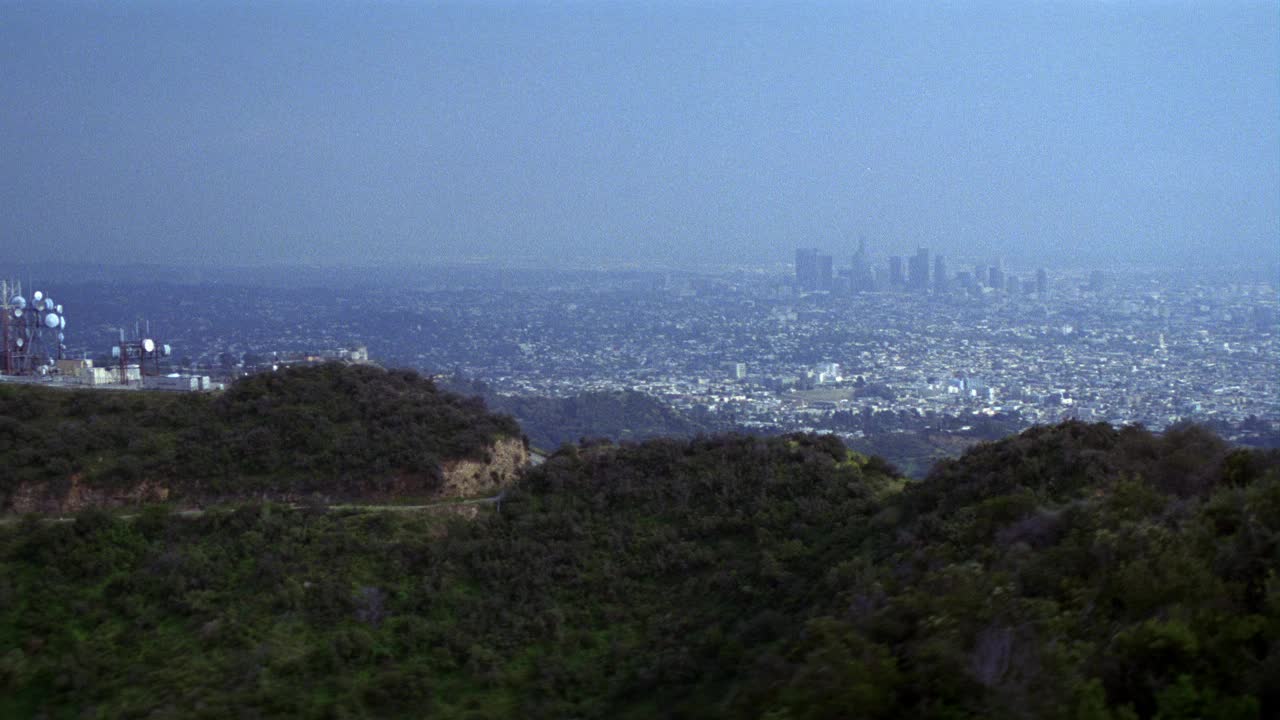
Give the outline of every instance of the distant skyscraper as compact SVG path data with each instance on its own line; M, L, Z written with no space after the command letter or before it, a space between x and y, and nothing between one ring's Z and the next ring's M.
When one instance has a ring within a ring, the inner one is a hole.
M999 265L993 265L988 268L988 285L994 289L1002 291L1005 287L1004 275Z
M833 269L833 259L831 255L819 254L817 257L818 284L816 289L826 291L832 291L834 286Z
M1035 289L1036 293L1043 297L1043 296L1047 295L1048 289L1047 273L1045 269L1042 268L1037 270L1035 281Z
M873 290L875 284L873 270L866 249L866 242L863 238L859 243L858 252L852 257L850 278L853 292L865 292Z
M852 270L849 268L842 268L837 271L834 279L832 292L838 295L850 295L853 291Z
M906 285L903 269L903 260L902 256L891 256L889 259L889 280L892 287L897 288Z
M816 249L808 248L796 249L795 279L797 288L802 291L829 291L833 289L833 266L832 256L819 253Z
M939 294L945 293L948 288L948 281L945 261L943 255L939 255L935 257L934 265L933 280L934 291Z
M911 258L909 266L909 285L913 290L922 291L927 291L929 284L929 249L921 247L917 251L916 255Z
M818 250L809 248L796 249L795 276L797 288L802 291L812 291L818 289L819 279Z

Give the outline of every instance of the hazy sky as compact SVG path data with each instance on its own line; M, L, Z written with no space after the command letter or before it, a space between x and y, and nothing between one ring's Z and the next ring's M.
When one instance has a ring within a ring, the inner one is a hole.
M207 264L434 262L486 256L526 262L661 260L668 262L787 261L798 244L827 248L843 262L862 235L879 254L925 246L953 255L1134 260L1156 252L1181 260L1218 252L1234 258L1280 255L1280 13L1273 2L1057 2L797 5L688 2L477 3L21 2L0 2L0 258Z

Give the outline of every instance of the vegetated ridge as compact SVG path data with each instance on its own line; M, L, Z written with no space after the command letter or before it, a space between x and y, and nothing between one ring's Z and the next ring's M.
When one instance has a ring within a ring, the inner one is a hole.
M649 394L633 390L602 390L582 392L568 397L549 397L499 394L485 381L468 379L459 372L438 379L443 388L462 394L481 396L490 408L514 416L534 447L553 451L562 444L595 439L630 441L662 437L692 438L700 434L735 432L757 435L785 434L785 427L737 426L731 418L719 417L700 405L683 411ZM967 448L982 441L1001 439L1024 428L1018 419L1007 417L972 419L957 420L938 417L920 421L906 412L858 413L843 410L831 413L816 426L835 431L863 431L866 435L846 442L854 450L884 457L911 478L923 478L938 460L960 455ZM949 428L929 427L930 423L953 425Z
M329 499L364 499L401 496L464 495L488 492L510 483L527 460L522 433L512 418L488 413L481 400L439 391L431 381L411 371L386 371L372 367L329 364L285 369L244 378L220 395L56 390L27 386L0 386L0 512L73 511L89 506L115 506L157 501L202 502L251 497L293 500L317 496Z
M32 521L0 530L0 664L0 716L227 717L932 718L1168 719L1277 717L1280 705L1280 455L1234 448L1194 425L1156 436L1144 430L1069 422L976 447L960 459L941 463L922 482L906 482L886 462L849 451L832 436L720 437L564 447L471 521L311 508L285 512L270 503L183 519L156 509L128 522L90 511L63 525Z

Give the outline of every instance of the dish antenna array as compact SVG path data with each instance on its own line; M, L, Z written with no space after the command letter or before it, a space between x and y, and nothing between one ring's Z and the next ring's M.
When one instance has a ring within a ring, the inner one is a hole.
M5 374L46 374L54 368L57 360L64 359L66 320L63 307L40 290L35 290L29 299L24 296L20 282L0 281L0 312L3 334L0 350L0 370Z
M121 384L128 384L128 366L135 361L139 367L139 373L143 376L160 374L160 358L172 356L172 349L170 345L158 342L150 337L150 329L148 321L145 336L140 327L135 327L134 339L126 339L125 329L120 329L120 340L112 349L113 360L119 363Z

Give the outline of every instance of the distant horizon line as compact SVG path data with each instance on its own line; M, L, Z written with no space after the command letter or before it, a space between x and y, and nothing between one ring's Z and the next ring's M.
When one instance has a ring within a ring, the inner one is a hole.
M354 263L293 261L229 264L194 264L171 261L95 262L45 259L4 263L20 273L26 268L51 267L104 270L113 269L147 269L180 270L186 272L218 272L290 270L331 271L351 270L366 271L466 268L499 271L615 271L708 272L781 270L794 267L794 256L770 261L713 261L691 262L594 259L590 262L541 262L528 260L513 262L508 258L499 263L493 257L477 256L435 260L368 262ZM982 257L976 255L939 253L935 255L955 261L957 269L973 262L998 262L1027 270L1044 269L1070 272L1100 270L1149 271L1206 270L1206 262L1178 261L1132 261L1093 259L1068 262L1031 261L1014 256ZM1262 261L1241 259L1210 264L1217 271L1280 269L1280 257ZM890 253L870 255L874 260L910 256ZM839 260L843 259L816 247L821 252Z

